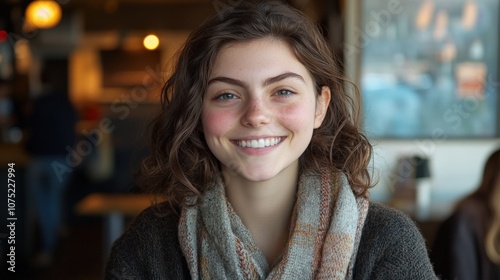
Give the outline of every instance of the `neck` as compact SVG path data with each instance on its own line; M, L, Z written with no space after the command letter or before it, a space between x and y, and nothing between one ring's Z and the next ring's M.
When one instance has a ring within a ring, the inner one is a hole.
M226 195L233 208L244 224L250 231L258 248L263 252L270 264L278 257L288 241L289 227L294 205L295 205L298 175L298 163L292 168L288 168L270 180L258 182L249 181L239 176L224 177L226 182Z

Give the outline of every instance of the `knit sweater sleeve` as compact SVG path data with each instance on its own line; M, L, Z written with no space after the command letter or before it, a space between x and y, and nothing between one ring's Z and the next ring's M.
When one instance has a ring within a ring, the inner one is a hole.
M437 279L433 270L427 251L425 242L414 222L401 212L387 207L372 203L362 233L361 241L359 247L354 270L354 279L410 279L414 280L421 279Z
M178 218L173 214L162 216L157 215L152 206L136 217L124 234L114 243L105 270L105 279L189 279L189 274L179 244L177 236L177 228Z

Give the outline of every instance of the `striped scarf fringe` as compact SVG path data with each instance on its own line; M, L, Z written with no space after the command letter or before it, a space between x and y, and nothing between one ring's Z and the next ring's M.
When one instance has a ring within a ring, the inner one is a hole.
M364 197L355 197L344 175L337 173L332 175L326 172L319 174L304 174L300 177L296 202L292 218L290 237L284 253L276 266L270 267L265 257L255 244L251 234L234 211L226 198L223 183L219 181L207 191L202 200L196 206L182 209L179 227L179 241L193 279L351 279L362 230L368 210L368 199Z

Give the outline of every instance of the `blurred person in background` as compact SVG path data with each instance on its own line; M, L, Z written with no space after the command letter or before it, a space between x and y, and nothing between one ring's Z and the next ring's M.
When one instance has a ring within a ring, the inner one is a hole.
M33 265L40 267L50 265L53 259L54 252L57 246L58 235L61 224L63 195L64 191L71 179L68 165L66 159L68 148L73 147L76 142L75 126L77 118L75 110L68 99L67 91L57 88L57 73L45 67L41 73L42 93L34 100L28 119L26 134L27 138L26 149L30 156L30 161L27 168L27 182L29 202L33 204L36 215L37 224L40 231L40 244L39 253L34 257Z
M436 273L444 279L473 280L500 279L500 148L490 155L485 165L481 182L477 190L459 202L453 213L440 227L431 256L434 262Z

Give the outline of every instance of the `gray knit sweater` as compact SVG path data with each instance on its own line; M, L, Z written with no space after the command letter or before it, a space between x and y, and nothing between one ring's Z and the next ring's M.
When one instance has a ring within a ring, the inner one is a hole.
M354 279L413 279L436 279L432 266L429 260L424 240L413 222L405 215L397 211L371 202L363 230L354 269ZM179 244L177 233L178 223L178 216L172 214L160 216L155 213L165 211L167 206L162 205L157 208L151 206L139 215L124 234L114 243L111 254L106 267L105 279L190 279L189 272Z

